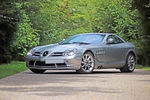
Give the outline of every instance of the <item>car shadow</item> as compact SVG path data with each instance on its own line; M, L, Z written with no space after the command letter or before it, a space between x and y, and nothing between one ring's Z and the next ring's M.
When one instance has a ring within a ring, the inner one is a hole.
M76 74L83 75L88 75L86 74L82 73L78 73L75 71L70 70L72 71L70 71L66 70L68 71L64 70L61 70L57 71L51 70L53 71L49 70L51 71L47 71L41 74ZM98 70L100 71L96 70L98 71L93 71L93 73L88 73L89 75L96 74L116 74L116 73L120 74L122 72L115 70L117 71L104 71ZM23 73L30 74L36 74L38 73L34 73L30 71L26 72Z
M150 75L150 71L138 70L140 69L135 70L134 72L128 73L124 72L120 72L120 70L116 70L114 69L112 70L96 70L92 72L94 73L84 74L75 72L77 71L71 70L58 70L60 71L51 70L47 71L41 74L44 74L42 75L47 74L51 74L52 76L52 74L56 75L54 74L59 75L83 75L81 76L86 75L84 76L88 75L92 75L91 76L95 74L104 74L105 76L105 74L120 75ZM37 74L32 72L30 72L32 71L23 72L26 74Z

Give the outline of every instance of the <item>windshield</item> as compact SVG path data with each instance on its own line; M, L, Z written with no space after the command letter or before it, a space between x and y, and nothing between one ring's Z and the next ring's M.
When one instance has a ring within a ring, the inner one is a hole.
M59 44L70 44L74 43L85 44L98 44L102 42L105 36L106 35L100 34L84 34L80 35L76 35L69 38L64 41L63 41Z

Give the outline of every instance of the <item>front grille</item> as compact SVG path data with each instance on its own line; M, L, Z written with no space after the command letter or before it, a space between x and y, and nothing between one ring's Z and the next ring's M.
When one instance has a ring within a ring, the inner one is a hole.
M64 52L55 52L51 53L50 57L51 56L63 56Z
M40 52L34 52L33 56L40 56Z
M29 61L29 65L34 65L34 62L36 61Z
M29 61L29 65L31 66L35 66L33 65L38 66L45 66L56 67L54 68L58 67L61 68L62 67L66 67L68 66L64 63L60 63L52 64L46 64L45 62L37 61Z

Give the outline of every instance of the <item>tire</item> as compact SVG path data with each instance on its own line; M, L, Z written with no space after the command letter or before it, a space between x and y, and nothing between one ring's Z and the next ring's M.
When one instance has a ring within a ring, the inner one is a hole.
M82 73L87 74L85 73L89 74L87 73L92 73L95 67L95 60L93 54L90 52L85 52L83 55L80 69L75 71L78 73Z
M120 69L121 72L133 72L135 68L136 60L135 56L133 55L135 54L129 53L127 57L126 58L126 64L121 68Z
M34 73L41 74L45 72L47 70L37 69L29 69Z

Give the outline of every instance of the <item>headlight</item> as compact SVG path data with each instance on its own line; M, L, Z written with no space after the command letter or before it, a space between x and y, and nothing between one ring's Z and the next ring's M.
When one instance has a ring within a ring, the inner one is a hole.
M69 49L64 52L64 55L71 56L75 55L77 53L77 49L75 48L73 49Z
M33 53L34 53L36 49L34 48L30 50L27 54L28 55L33 55Z

